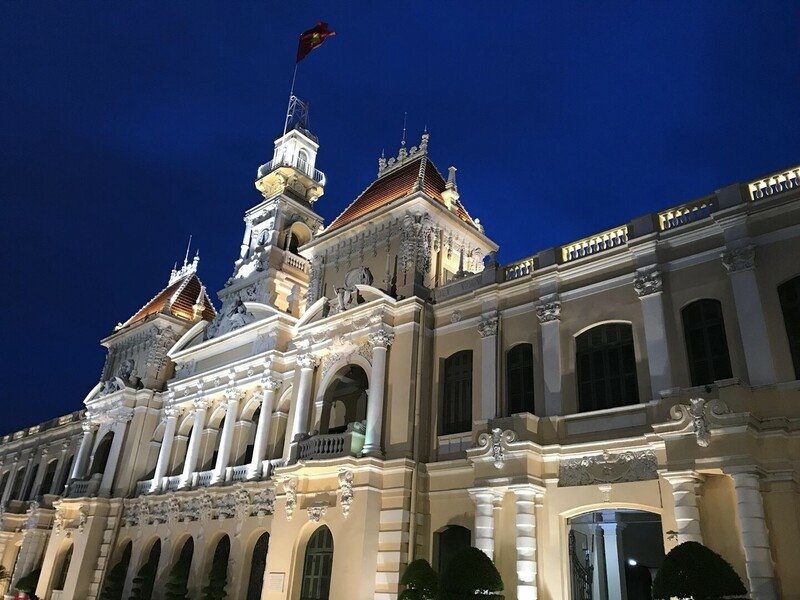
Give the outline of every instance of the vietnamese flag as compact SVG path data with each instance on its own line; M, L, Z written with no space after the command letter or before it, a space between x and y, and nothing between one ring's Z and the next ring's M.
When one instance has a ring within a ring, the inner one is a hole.
M315 27L302 33L300 37L296 61L298 63L304 59L311 51L321 45L327 37L336 35L336 33L328 28L328 24L323 22L318 22Z

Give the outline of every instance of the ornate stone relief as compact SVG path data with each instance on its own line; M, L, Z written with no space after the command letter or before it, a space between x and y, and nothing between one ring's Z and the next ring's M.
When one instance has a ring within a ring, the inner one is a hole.
M540 323L542 324L554 321L560 321L561 306L561 302L557 300L552 300L539 305L536 309L536 313Z
M747 246L737 249L724 251L720 255L724 266L729 273L746 270L754 268L755 250L753 246Z
M660 271L654 266L649 267L637 270L634 276L634 289L640 298L653 294L661 292L663 283L662 277Z
M298 482L296 477L286 476L282 481L285 497L285 514L287 520L291 520L297 504L297 490Z
M451 323L457 323L461 321L463 317L463 313L459 310L454 310L451 315Z
M220 336L240 328L255 321L255 316L247 310L242 299L239 294L232 293L224 299L222 308L212 322L208 325L204 331L204 339L210 339Z
M630 451L614 454L604 451L602 455L596 455L562 461L559 468L559 487L619 483L657 479L657 459L654 452L650 450L636 452Z
M252 501L251 508L251 516L255 516L260 519L270 514L274 513L275 494L273 488L265 488L255 494Z
M309 515L309 520L317 524L325 514L327 510L328 506L328 502L317 502L307 507L308 517Z
M731 413L726 404L718 399L706 400L702 398L690 398L688 405L678 404L670 408L670 416L675 421L689 421L696 438L697 444L702 447L706 447L710 444L711 434L711 425L718 417Z
M347 347L343 350L332 352L324 356L321 360L321 376L324 377L333 366L343 360L347 360L354 355L359 355L371 362L372 358L372 350L368 344L364 343L357 346L351 346Z
M372 285L374 279L370 269L364 266L360 266L348 271L345 277L343 286L335 289L336 297L329 302L329 310L328 314L338 314L356 306L363 302L356 285Z
M516 434L511 430L504 431L500 428L493 428L491 433L482 433L478 437L475 455L486 454L490 454L493 458L495 468L500 469L503 467L505 460L505 451L508 445L516 440Z
M492 317L483 317L478 325L478 330L481 338L497 335L499 326L499 317L496 316Z
M338 472L339 488L339 493L341 509L344 517L347 518L349 515L352 503L354 498L353 483L354 476L352 471L347 469L343 469Z
M394 340L394 333L386 329L382 328L368 335L370 345L374 348L386 348L392 344Z

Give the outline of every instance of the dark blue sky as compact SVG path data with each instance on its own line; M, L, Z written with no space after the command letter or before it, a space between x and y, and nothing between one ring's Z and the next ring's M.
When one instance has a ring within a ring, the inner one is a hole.
M0 430L11 431L75 409L98 379L104 354L97 342L165 285L173 262L181 258L190 233L201 250L200 278L212 289L219 289L230 273L241 240L243 211L260 200L253 184L257 166L271 158L272 140L281 129L298 34L323 18L339 33L301 64L296 92L311 104L311 126L322 142L317 166L328 175L327 191L316 207L329 222L374 178L379 152L396 153L405 110L413 144L426 123L431 133L430 153L441 170L456 164L462 200L501 247L501 261L507 262L778 168L800 162L800 2L371 2L5 2L0 5L0 176L3 336L1 403L6 408Z

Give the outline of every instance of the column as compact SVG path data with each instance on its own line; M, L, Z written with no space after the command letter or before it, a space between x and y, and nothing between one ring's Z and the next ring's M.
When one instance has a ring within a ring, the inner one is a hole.
M664 474L664 479L668 481L672 487L675 519L677 528L677 538L678 544L688 541L703 543L700 524L700 515L697 498L700 486L703 480L703 476L695 471L684 471Z
M124 441L127 424L133 417L133 410L128 413L123 413L116 416L112 428L114 435L109 452L108 459L101 480L98 495L102 497L107 497L110 495L120 455Z
M475 517L475 547L479 549L487 555L490 559L494 560L494 531L495 527L494 516L494 501L499 492L488 488L477 489L469 490L469 494L476 506Z
M627 591L625 573L625 563L622 539L622 533L625 527L624 523L612 522L614 523L604 523L600 525L603 530L606 570L608 593L608 597L623 600L627 600Z
M49 490L41 490L39 489L43 481L48 465L48 448L42 448L41 456L35 479L32 485L28 500L32 500L41 495L49 493Z
M652 399L659 399L661 391L673 388L672 372L667 341L662 291L662 276L654 265L637 270L634 279L634 288L641 302L643 318L647 356L650 378Z
M774 576L774 570L770 550L768 531L762 497L759 486L759 476L753 472L739 472L729 474L733 480L737 506L737 513L742 546L744 551L746 571L752 600L774 600L778 598Z
M178 417L182 414L180 410L174 407L169 407L164 410L163 420L165 424L165 428L154 474L150 488L150 493L158 492L161 488L161 482L166 473L169 465Z
M194 409L193 414L194 420L190 438L187 448L187 452L183 471L179 485L179 488L187 487L191 482L192 475L196 470L199 453L206 416L207 409L210 403L208 399L203 398L197 399L193 402Z
M598 526L594 532L594 568L597 575L594 579L593 584L593 598L600 600L608 600L608 589L604 548L605 546L602 527Z
M383 454L381 445L384 404L384 394L386 371L386 359L389 346L393 343L394 333L383 328L369 335L369 342L373 349L371 370L368 394L365 441L363 454L381 457Z
M21 485L19 489L20 495L19 500L27 500L27 498L22 497L28 487L28 483L32 475L33 457L30 453L26 462L24 472L23 480Z
M515 496L516 518L516 546L517 600L534 600L538 597L537 576L536 502L543 494L544 490L530 485L524 485L510 487Z
M85 476L89 458L94 442L95 433L98 427L96 423L85 419L82 424L83 436L77 454L73 463L72 472L70 475L70 480L74 480L79 479Z
M2 500L0 503L5 507L10 499L10 495L15 483L16 478L18 475L19 467L18 456L13 457L7 457L12 459L12 465L9 472L9 476L4 490L3 491Z
M562 369L561 360L560 319L561 304L557 295L553 294L542 298L542 304L537 307L537 316L541 326L542 348L542 358L544 374L545 416L551 416L561 415L563 411L561 388Z
M294 416L290 433L289 443L294 443L296 436L302 433L306 433L306 429L308 417L308 411L311 397L313 372L317 362L316 357L310 354L305 354L297 357L297 362L301 369L298 386Z
M252 459L248 471L248 479L254 479L260 476L262 463L265 457L269 431L269 427L277 393L282 381L270 375L262 378L261 407L255 438Z
M225 420L221 436L217 458L217 460L212 478L212 483L216 483L224 480L225 476L225 471L229 462L233 438L235 424L238 414L238 410L240 394L236 389L228 389L225 394L227 399Z
M776 378L763 309L754 268L755 249L751 246L727 251L721 254L723 264L728 272L732 287L744 351L750 386L755 386L776 383Z
M485 420L493 419L498 416L497 393L497 358L498 350L497 346L498 340L499 319L496 315L492 317L483 317L478 326L478 330L481 337L481 366L482 364L480 419Z
M61 443L61 452L51 487L49 491L43 491L43 493L47 493L55 495L63 495L64 491L63 486L60 485L64 475L64 471L66 468L66 459L70 444L67 440Z

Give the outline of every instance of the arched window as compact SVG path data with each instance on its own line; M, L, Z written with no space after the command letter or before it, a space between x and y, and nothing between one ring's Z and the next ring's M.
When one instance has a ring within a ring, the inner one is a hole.
M298 169L306 173L308 169L308 160L309 158L307 152L304 150L300 150L298 153Z
M189 537L184 543L180 553L177 559L170 569L167 580L166 586L171 594L170 597L178 597L185 598L188 593L188 584L193 556L194 546L193 538Z
M433 567L441 573L446 567L451 558L459 551L471 545L471 531L463 526L451 525L436 533L435 536L436 563Z
M456 353L445 359L443 371L443 392L441 416L439 429L440 435L444 435L463 432L471 430L472 424L472 366L473 358L471 350L465 350Z
M356 365L348 365L341 370L332 381L325 392L321 420L323 433L338 433L345 432L351 423L357 423L366 419L366 412L368 392L368 378L364 369Z
M54 591L59 591L63 590L65 585L72 558L73 550L73 546L71 542L62 556L53 588Z
M2 479L0 479L0 497L2 497L8 484L9 477L10 471L6 471L2 476Z
M250 420L253 424L247 434L248 436L248 442L242 455L237 462L237 465L242 465L249 464L252 460L254 448L255 436L256 431L261 412L261 406L259 405L254 412Z
M506 356L507 392L507 414L511 415L524 412L534 413L533 363L533 348L531 344L523 343L515 346L508 351Z
M800 275L778 286L778 293L791 353L795 375L796 379L800 379Z
M254 548L251 563L247 595L245 600L260 600L262 596L262 592L269 542L269 533L263 533L258 539Z
M300 600L329 600L334 545L332 535L328 527L323 525L313 533L307 544L304 563Z
M44 476L40 487L39 494L43 495L46 494L50 494L51 492L58 463L58 459L53 459L47 464Z
M59 479L58 485L55 489L57 494L62 494L65 487L70 477L72 469L74 459L74 455L66 459L66 466L63 470Z
M90 476L104 473L107 463L114 436L114 432L108 432L102 439L97 446L91 464Z
M100 597L103 600L122 600L125 582L131 558L132 550L132 543L130 540L125 546L120 559L109 571L105 578L103 591Z
M21 494L24 481L25 477L25 467L20 467L16 472L12 484L12 489L8 499L22 499Z
M38 473L39 465L35 464L32 469L24 489L20 497L21 500L29 500L33 491L33 487Z
M611 323L596 326L579 335L576 340L576 357L579 413L639 403L638 386L632 328L630 324L620 323Z
M148 599L152 597L155 579L160 559L161 551L161 543L159 538L153 544L148 555L147 561L142 565L133 581L132 592L131 598Z
M225 590L228 580L228 566L230 551L230 538L225 534L217 543L213 558L207 586L203 589L204 597L209 598L224 598L226 594Z
M715 381L732 377L732 373L725 330L721 303L713 299L700 299L683 308L682 315L685 341L689 365L691 385L696 386L710 384Z

